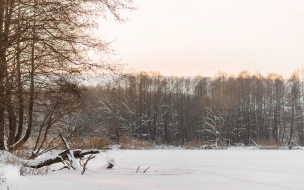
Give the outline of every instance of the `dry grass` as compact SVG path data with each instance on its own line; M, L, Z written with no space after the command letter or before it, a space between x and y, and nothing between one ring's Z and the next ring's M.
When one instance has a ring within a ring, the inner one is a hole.
M258 143L260 149L278 149L282 147L282 143L278 142L280 143L276 143L275 140L260 140Z
M24 150L32 150L33 149L36 142L34 138L30 138L25 142L26 143L22 145L21 149Z
M23 149L19 149L21 150L17 150L11 153L15 156L23 159L28 159L29 158L31 154L31 150Z
M108 138L104 137L88 137L84 138L76 137L71 137L73 138L69 138L68 142L71 148L74 149L106 149L110 148L108 146L110 141Z
M185 144L185 148L188 149L192 149L199 148L203 146L203 141L201 140L195 140L188 142Z
M121 144L120 148L123 149L151 149L153 146L148 142L143 140L135 139L131 137L126 136L126 137L121 138Z

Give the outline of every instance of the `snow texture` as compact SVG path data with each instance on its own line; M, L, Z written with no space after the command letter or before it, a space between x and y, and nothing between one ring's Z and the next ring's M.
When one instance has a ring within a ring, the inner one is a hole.
M252 190L263 189L272 190L295 189L304 189L304 150L256 150L241 148L231 148L226 150L136 150L114 150L98 155L88 163L87 170L84 175L80 175L80 171L68 170L63 170L51 172L46 176L19 176L19 172L17 167L0 165L0 171L4 172L6 179L6 183L10 190L74 190L91 189L89 190L112 189L137 190L148 189L211 189ZM103 167L110 159L108 158L115 158L115 165L113 169L107 170ZM59 163L52 166L51 169L59 169L63 165ZM7 189L3 185L0 189ZM135 172L140 165L138 173ZM145 173L142 172L150 167Z

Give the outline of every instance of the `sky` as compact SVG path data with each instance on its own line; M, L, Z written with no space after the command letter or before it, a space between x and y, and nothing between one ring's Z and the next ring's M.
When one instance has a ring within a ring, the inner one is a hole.
M158 71L164 75L189 76L213 76L220 71L230 74L235 74L244 70L254 73L258 71L263 74L274 72L281 74L287 78L297 69L302 69L304 65L304 0L298 0L211 0L135 0L134 5L139 9L130 13L122 13L130 20L124 23L113 22L113 20L101 21L99 29L104 37L108 40L113 41L112 47L116 52L115 59L120 59L122 64L126 64L125 70L133 69L137 71Z

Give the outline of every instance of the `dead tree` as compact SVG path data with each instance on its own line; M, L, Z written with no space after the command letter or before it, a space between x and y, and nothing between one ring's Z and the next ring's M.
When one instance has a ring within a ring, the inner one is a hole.
M101 152L98 150L88 150L84 151L79 149L75 150L71 150L66 140L60 132L59 133L59 134L61 138L66 149L57 155L50 156L45 158L46 159L40 159L39 161L35 160L28 160L23 162L24 166L33 168L37 168L37 169L42 167L51 165L53 164L62 162L65 166L61 169L65 168L69 168L68 169L71 167L75 170L80 170L80 166L76 160L77 159L85 159L83 158L87 155L91 155L86 159L86 161L83 165L83 173L84 173L86 165L87 165L88 161L94 158L93 154L98 154Z

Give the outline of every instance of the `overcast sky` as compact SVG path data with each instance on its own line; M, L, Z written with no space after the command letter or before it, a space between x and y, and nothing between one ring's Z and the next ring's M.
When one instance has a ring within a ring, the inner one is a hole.
M158 71L165 75L194 76L198 74L204 76L213 76L219 71L224 71L230 74L246 70L254 73L258 71L264 74L271 72L276 72L288 77L297 69L304 68L304 0L298 0L173 0L134 0L138 10L126 15L130 20L124 24L114 23L110 20L101 23L100 30L106 39L115 40L112 46L118 53L117 58L127 64L126 69L132 68L138 71Z

